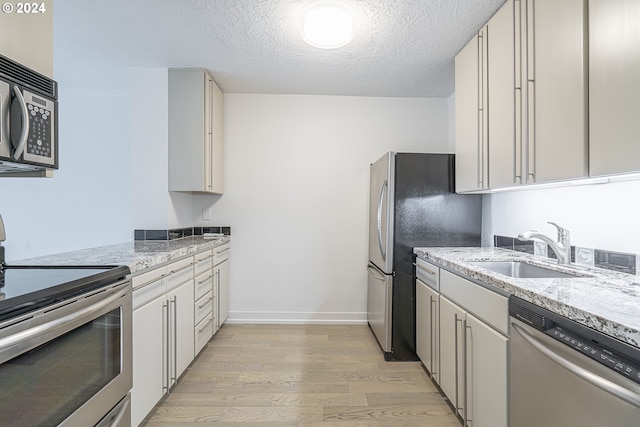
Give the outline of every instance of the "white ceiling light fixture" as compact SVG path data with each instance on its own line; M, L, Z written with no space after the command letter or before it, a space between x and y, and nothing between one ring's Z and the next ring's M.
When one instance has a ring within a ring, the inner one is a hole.
M323 49L335 49L346 45L353 39L354 31L353 17L350 11L343 7L333 3L331 4L323 4L315 6L309 9L303 14L302 21L302 37L304 41L312 46Z

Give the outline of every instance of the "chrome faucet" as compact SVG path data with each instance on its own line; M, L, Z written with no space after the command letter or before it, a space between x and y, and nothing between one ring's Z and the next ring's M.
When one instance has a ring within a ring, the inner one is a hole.
M550 238L533 230L524 231L518 235L518 239L523 241L530 240L539 240L549 245L557 256L558 264L567 265L571 264L571 253L570 234L568 230L552 222L547 222L557 228L557 242L555 242Z

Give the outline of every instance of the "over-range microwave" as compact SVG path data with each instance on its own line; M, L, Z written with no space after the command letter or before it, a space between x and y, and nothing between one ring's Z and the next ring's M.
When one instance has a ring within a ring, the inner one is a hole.
M57 82L0 54L0 174L37 173L58 168L58 121Z

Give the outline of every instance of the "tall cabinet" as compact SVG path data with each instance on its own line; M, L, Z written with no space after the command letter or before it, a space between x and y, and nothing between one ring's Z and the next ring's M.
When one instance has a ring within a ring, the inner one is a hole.
M224 189L223 151L224 147L223 94L209 73L201 69L170 69L169 75L169 191L199 192L222 194Z

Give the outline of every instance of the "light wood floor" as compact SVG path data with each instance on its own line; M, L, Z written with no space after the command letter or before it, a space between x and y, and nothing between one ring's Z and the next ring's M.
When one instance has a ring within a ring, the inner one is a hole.
M170 395L149 416L144 427L175 426L299 427L329 427L334 426L357 427L460 427L459 423L418 362L385 362L369 328L363 325L336 326L316 325L234 325L225 325L202 352Z

